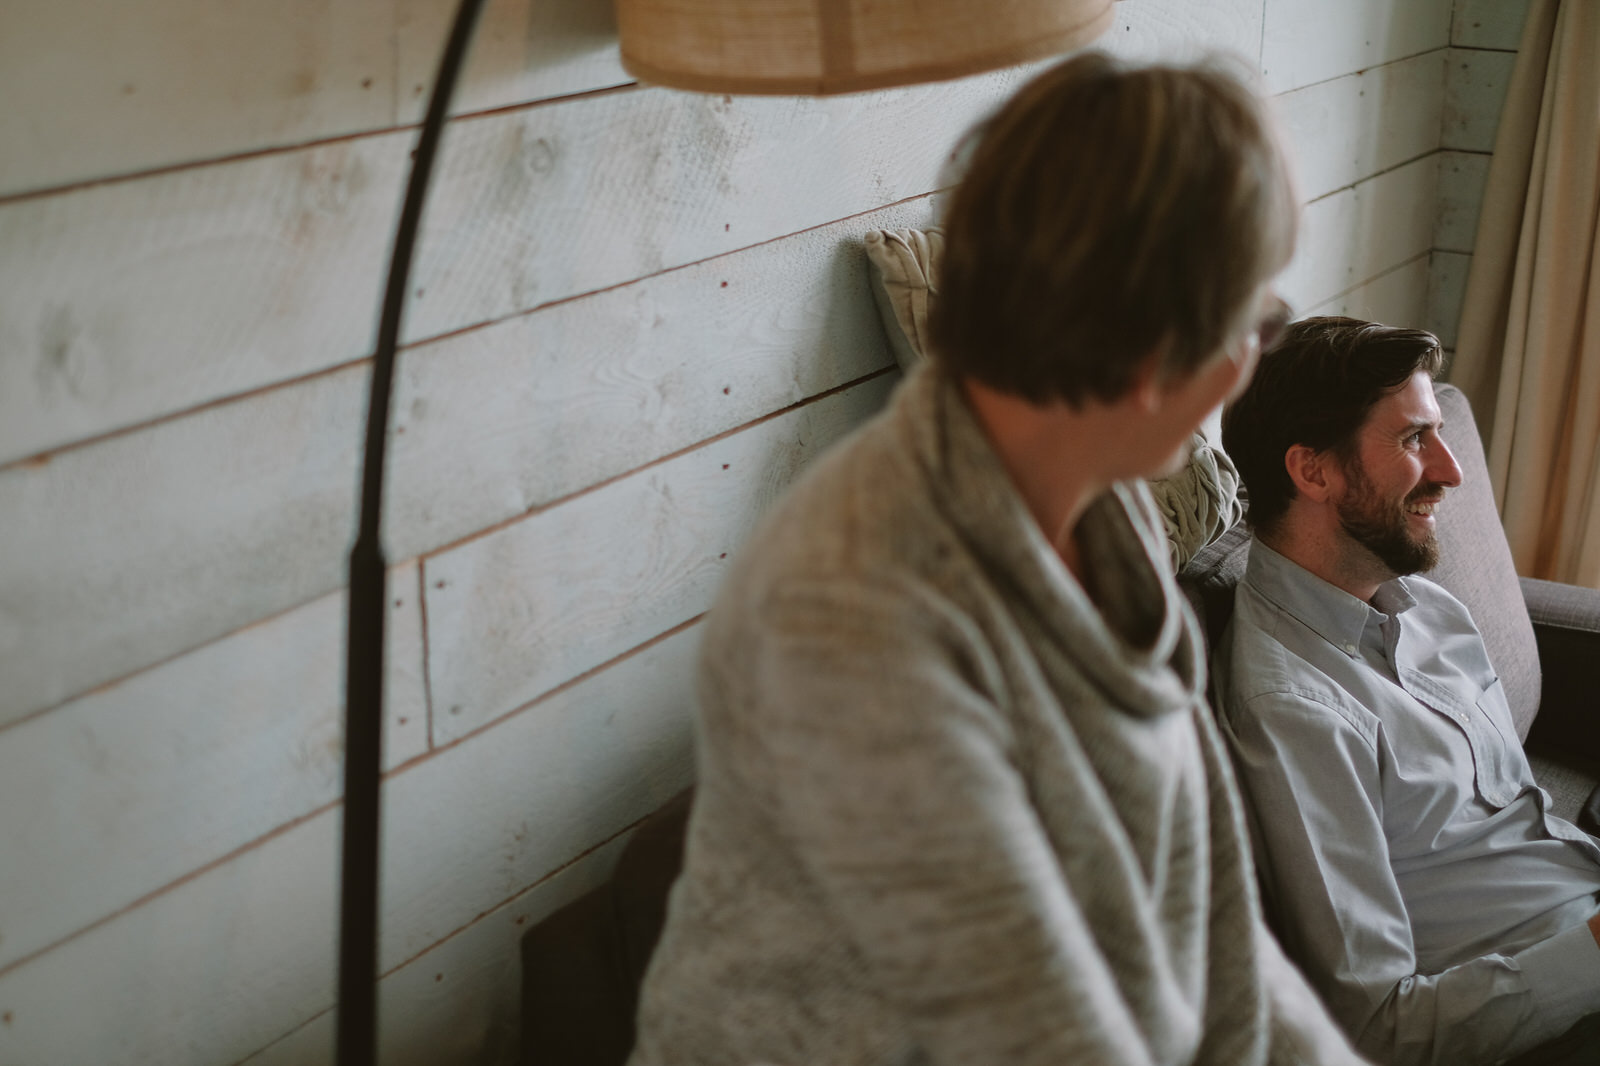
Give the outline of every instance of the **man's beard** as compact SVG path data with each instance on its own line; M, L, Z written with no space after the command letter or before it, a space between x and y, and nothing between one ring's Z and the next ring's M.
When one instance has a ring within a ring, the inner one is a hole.
M1350 489L1336 508L1343 530L1358 543L1365 547L1394 575L1403 576L1431 570L1439 562L1439 547L1435 533L1431 529L1419 542L1410 531L1406 507L1417 500L1441 496L1445 487L1438 483L1422 483L1401 501L1381 499L1358 458L1345 464L1344 473Z

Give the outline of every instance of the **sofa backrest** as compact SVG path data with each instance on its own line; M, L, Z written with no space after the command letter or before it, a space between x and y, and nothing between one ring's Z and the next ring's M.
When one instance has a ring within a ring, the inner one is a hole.
M541 921L521 938L521 1066L624 1066L635 1039L634 1019L644 972L662 930L670 887L681 870L686 829L693 789L685 790L640 824L626 844L608 881Z
M1429 576L1466 604L1484 637L1491 661L1499 673L1520 736L1525 739L1540 703L1541 676L1533 629L1490 486L1483 446L1465 396L1453 386L1442 384L1435 388L1445 425L1442 434L1462 469L1462 486L1448 493L1437 518L1442 562ZM1234 588L1243 575L1248 554L1249 532L1241 522L1195 556L1179 579L1202 621L1209 645L1214 646L1232 613Z

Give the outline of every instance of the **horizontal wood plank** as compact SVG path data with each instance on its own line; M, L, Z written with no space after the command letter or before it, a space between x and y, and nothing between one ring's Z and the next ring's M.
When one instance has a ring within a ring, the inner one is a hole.
M384 863L385 923L379 955L383 971L392 969L657 808L693 781L693 674L702 631L694 625L639 650L585 680L403 771L388 785L385 813L391 827Z
M452 99L453 114L505 107L626 84L634 80L621 68L613 5L595 0L487 0L479 17L468 54ZM392 0L397 9L397 37L399 113L402 122L421 123L456 5L423 0Z
M408 135L389 135L164 175L0 206L0 415L0 463L354 360L371 350L388 245L403 186Z
M706 610L729 561L766 508L804 464L879 408L898 376L885 376L751 427L433 557L424 564L435 744L443 743L511 711L619 653Z
M1189 62L1222 54L1237 58L1251 70L1258 64L1261 48L1263 11L1260 3L1242 3L1237 0L1141 0L1137 3L1117 3L1114 25L1091 46L1135 62Z
M1263 75L1270 91L1283 92L1359 71L1449 45L1452 0L1346 0L1337 4L1319 0L1271 0L1266 4L1262 61Z
M1425 328L1428 320L1429 256L1425 254L1398 266L1329 301L1310 309L1309 314L1324 315L1343 315L1392 325Z
M1438 149L1442 114L1445 50L1440 49L1282 94L1276 99L1305 199L1315 199Z
M1473 251L1492 155L1450 151L1440 154L1439 201L1435 232L1435 249L1468 253Z
M1439 337L1444 348L1454 350L1457 345L1459 324L1461 318L1472 255L1446 251L1434 251L1431 260L1426 327Z
M213 643L0 733L0 855L27 856L27 861L0 863L0 968L39 950L338 798L342 788L345 595L339 592ZM390 570L386 628L385 765L391 767L426 751L427 711L423 680L419 564L412 562Z
M892 364L869 287L862 235L871 228L926 227L932 220L931 198L922 198L418 347L404 354L397 386L394 451L387 524L389 545L400 557L420 554Z
M1449 50L1445 90L1444 119L1441 144L1444 148L1472 152L1492 152L1500 118L1516 59L1516 53L1454 48Z
M325 812L0 976L0 1060L11 1066L107 1061L106 1048L116 1048L116 1063L179 1066L236 1062L301 1027L333 1005L336 943L338 808ZM692 770L688 683L698 631L678 633L489 732L403 770L386 781L380 967L390 971L638 821L687 784ZM525 913L541 913L536 899Z
M211 1066L240 1060L326 1008L335 996L339 812L333 809L1 976L0 986L0 1061L10 1066L59 1066L66 1063L114 1063L118 1066Z
M440 1063L471 1063L475 1066L513 1066L520 1061L520 937L539 921L608 879L632 831L624 832L384 977L378 987L378 1054L384 1066L436 1066ZM335 1014L331 1009L238 1065L243 1066L334 1066Z
M1278 285L1293 306L1302 309L1322 304L1428 251L1432 246L1437 180L1437 155L1431 155L1379 175L1309 204L1304 211L1302 238L1293 261Z
M1451 44L1461 47L1515 51L1519 48L1522 31L1529 5L1529 0L1455 0L1451 37Z
M430 337L721 254L937 189L952 147L971 124L1006 97L1025 71L1015 69L954 82L822 99L706 96L656 89L631 90L573 100L557 105L460 120L450 125L431 206L425 218L405 329L409 339Z
M160 0L110 5L89 0L8 0L0 14L0 98L9 102L0 112L0 196L389 126L395 116L394 0L287 0L266 4L219 4L203 0Z
M347 550L353 537L358 456L368 370L357 367L61 454L42 464L27 464L0 471L0 645L0 724L5 724L336 589L345 583Z

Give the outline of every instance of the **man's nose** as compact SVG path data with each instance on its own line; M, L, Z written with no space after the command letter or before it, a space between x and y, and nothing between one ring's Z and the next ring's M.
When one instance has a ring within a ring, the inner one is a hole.
M1443 439L1435 436L1433 447L1429 449L1428 465L1425 471L1427 480L1452 488L1459 486L1462 479L1462 472L1452 452Z

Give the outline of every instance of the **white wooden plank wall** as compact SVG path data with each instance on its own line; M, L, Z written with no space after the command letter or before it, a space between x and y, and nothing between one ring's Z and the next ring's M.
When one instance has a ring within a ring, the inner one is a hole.
M108 12L86 0L18 0L0 14L1 133L0 284L0 854L24 857L0 866L0 1063L320 1064L331 1061L344 582L372 324L406 160L450 12L419 0L297 0L261 7L146 0ZM824 101L707 98L634 87L619 66L606 0L490 0L470 59L425 225L397 384L385 535L391 559L381 1018L385 1063L506 1064L515 1056L518 935L607 874L630 827L691 780L690 683L698 617L759 512L811 456L878 408L894 380L858 246L864 229L929 225L950 145L1028 71ZM1104 46L1127 58L1188 60L1220 49L1263 71L1294 147L1307 206L1304 244L1283 285L1300 308L1423 322L1469 250L1483 152L1452 132L1501 60L1469 55L1473 78L1445 74L1464 52L1504 53L1515 34L1490 0L1440 0L1142 0L1121 5Z
M0 744L0 854L29 858L0 865L0 969L238 849L337 800L341 788L344 594L341 590L98 691L10 729ZM386 635L385 766L392 768L427 750L427 710L422 678L420 566L412 561L390 573ZM115 878L72 876L96 867L118 872Z
M1439 335L1446 348L1453 351L1472 258L1472 250L1498 124L1527 11L1529 0L1455 0L1446 71L1439 182L1439 199L1427 310L1427 327Z
M1345 0L1336 4L1320 0L1267 0L1261 66L1266 83L1273 92L1281 92L1321 82L1443 47L1448 38L1452 12L1450 0L1413 0L1396 4L1383 0Z

